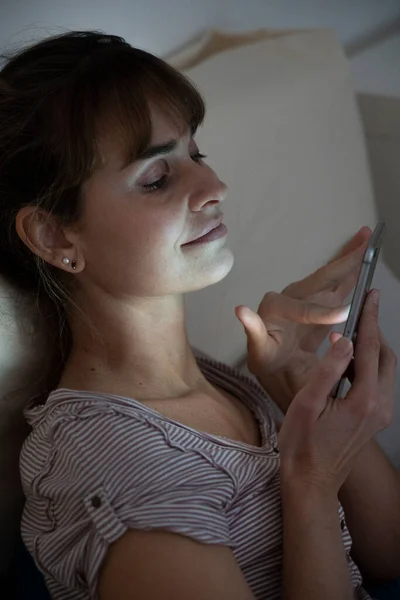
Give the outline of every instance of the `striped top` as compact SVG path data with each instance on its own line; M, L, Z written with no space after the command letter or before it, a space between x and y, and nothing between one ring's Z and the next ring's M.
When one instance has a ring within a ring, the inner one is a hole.
M240 399L254 414L260 427L262 446L257 447L195 430L166 417L136 400L118 395L58 388L51 392L45 405L28 407L25 414L32 430L21 451L20 468L26 501L22 519L22 539L45 577L48 588L54 600L87 600L96 598L99 569L109 546L129 529L145 529L160 528L187 536L199 542L224 544L230 547L256 599L277 600L281 597L282 571L282 525L279 480L279 452L270 399L254 381L228 366L204 356L197 356L198 364L207 379ZM343 509L339 506L343 539L356 598L365 600L371 597L362 589L359 571L349 555L351 539L344 520Z

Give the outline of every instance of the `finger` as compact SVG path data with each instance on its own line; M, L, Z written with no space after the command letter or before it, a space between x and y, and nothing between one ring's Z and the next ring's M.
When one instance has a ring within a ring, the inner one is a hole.
M365 226L360 229L342 248L334 257L323 266L302 280L291 285L296 285L296 293L297 297L308 295L309 296L326 289L334 289L340 287L340 292L343 298L347 296L353 288L357 280L358 272L366 247L367 242L372 232L370 228Z
M329 335L329 340L331 344L332 345L336 343L342 336L342 334L338 332L331 332Z
M354 360L352 359L349 364L344 374L344 378L345 376L350 382L352 384L354 380L355 373L354 366ZM330 342L332 345L336 343L343 335L337 332L331 332L329 336Z
M380 345L379 370L379 380L381 392L386 397L392 397L394 390L396 378L397 363L397 359L396 355L390 347L379 328L378 333Z
M325 290L331 290L338 291L343 299L348 295L355 285L366 247L365 243L344 256L328 263L302 280L295 283L296 287L296 293L298 297L305 295L309 296Z
M377 386L378 377L380 350L378 320L379 314L379 292L373 289L367 296L362 312L357 333L357 343L355 347L355 374L354 387L362 387L369 391Z
M314 407L318 411L322 412L326 405L327 399L332 389L347 369L353 354L353 345L351 341L346 338L342 337L331 347L322 359L318 367L310 378L308 382L298 395L300 401L304 404Z
M355 283L358 273L365 251L367 244L363 243L348 253L333 261L328 262L325 266L320 269L321 275L324 274L327 284L331 287L340 285L348 278Z
M344 374L344 378L345 376L349 381L351 385L353 385L355 376L355 372L354 359L352 358Z
M268 292L264 297L260 307L260 312L265 319L272 318L286 319L295 322L305 324L321 324L326 325L342 323L346 321L350 309L350 305L342 305L335 307L330 307L290 297L284 294L279 294L272 292Z
M255 356L260 354L265 349L265 345L268 341L268 336L264 322L259 315L246 306L240 305L235 308L235 312L236 316L243 326L244 327L247 339L248 350L254 354Z
M367 245L364 244L352 252L351 254L347 255L347 264L343 266L342 276L338 275L336 281L336 291L338 298L342 298L345 299L355 287L359 274L362 263ZM339 260L346 260L346 256L345 258Z
M354 250L358 247L365 244L368 240L372 234L372 230L367 226L363 226L349 241L345 243L343 247L340 250L329 262L332 262L345 256Z
M372 234L372 230L368 226L363 226L342 248L325 266L325 270L330 271L330 287L337 287L338 297L346 298L356 284L361 264L367 245L368 240ZM335 270L331 269L334 265Z

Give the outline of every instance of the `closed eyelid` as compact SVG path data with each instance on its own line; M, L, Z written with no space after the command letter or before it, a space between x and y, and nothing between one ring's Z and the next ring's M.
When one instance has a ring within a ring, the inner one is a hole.
M131 160L126 163L123 168L125 168L131 164L135 162L146 162L150 160L159 158L163 156L170 155L178 150L184 138L182 140L174 139L168 141L164 143L151 146L144 150L140 155L136 157L134 161ZM189 144L191 144L193 140L192 136L189 140Z
M137 175L136 179L140 184L144 184L148 183L148 179L153 180L151 179L156 179L164 174L168 173L170 169L167 161L163 160L158 160L149 165L138 175Z
M180 149L178 143L172 148L172 143L169 151L161 156L158 154L150 158L141 159L136 168L136 173L134 174L134 178L138 183L144 175L145 178L149 169L149 171L159 163L163 164L164 168L164 172L168 172L173 164L168 161L172 161L178 156L173 156L180 154ZM191 156L195 154L199 153L199 148L192 137L185 152ZM160 170L160 174L162 174L161 169Z
M140 178L143 174L152 169L156 169L160 166L168 169L181 157L175 152L171 152L168 156L162 157L155 157L152 159L148 159L138 166L135 174L136 178Z

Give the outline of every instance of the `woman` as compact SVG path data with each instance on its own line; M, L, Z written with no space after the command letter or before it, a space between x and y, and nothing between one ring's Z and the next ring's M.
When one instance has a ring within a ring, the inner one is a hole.
M400 497L399 477L371 440L391 419L396 358L379 333L377 294L371 293L365 305L356 349L354 384L346 399L333 402L328 393L350 363L354 349L348 341L332 337L332 347L319 364L315 353L331 324L345 320L344 299L353 286L369 230L363 227L335 261L280 294L266 294L256 314L242 306L235 310L248 335L249 364L260 386L211 358L194 355L186 336L183 294L218 282L232 269L233 261L222 219L226 187L206 163L193 137L204 116L204 105L197 91L184 77L157 58L130 46L120 38L95 32L72 32L43 41L11 58L1 72L0 112L1 256L3 273L38 299L44 319L49 318L59 334L61 358L43 403L33 402L25 414L33 429L21 452L21 473L26 500L22 523L22 536L55 599L208 598L248 600L252 598L321 599L367 598L358 566L366 577L386 579L399 573L400 524L397 508ZM266 392L287 412L278 436Z

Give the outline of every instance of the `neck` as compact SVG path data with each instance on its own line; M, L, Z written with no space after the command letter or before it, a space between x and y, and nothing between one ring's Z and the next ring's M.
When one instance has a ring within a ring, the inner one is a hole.
M73 346L60 382L59 387L72 387L82 389L105 389L106 391L138 397L156 398L177 397L195 390L206 390L209 386L197 364L188 340L185 323L184 301L182 296L174 296L150 298L127 301L104 297L84 303L90 307L90 321L75 313L70 322L73 340Z

